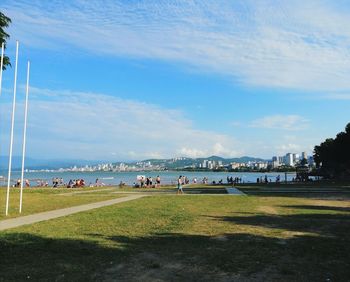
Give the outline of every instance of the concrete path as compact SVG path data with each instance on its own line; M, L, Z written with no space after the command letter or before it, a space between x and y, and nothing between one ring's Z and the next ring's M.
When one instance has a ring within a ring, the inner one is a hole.
M246 194L236 188L225 188L228 194L233 195L244 195Z
M4 230L34 223L48 220L73 214L98 208L116 204L133 200L141 198L147 195L132 195L126 197L120 198L99 202L92 203L73 207L44 212L26 216L10 219L0 221L0 231Z

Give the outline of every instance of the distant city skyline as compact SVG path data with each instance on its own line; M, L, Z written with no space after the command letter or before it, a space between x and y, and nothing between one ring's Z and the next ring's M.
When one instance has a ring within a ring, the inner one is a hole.
M7 31L11 35L6 53L14 63L15 41L20 40L18 102L15 130L15 154L20 155L23 120L23 107L26 60L32 61L27 147L27 157L42 159L78 159L114 161L141 160L150 158L201 157L216 155L227 157L253 156L265 159L295 152L311 154L314 146L342 131L350 119L350 60L349 45L350 5L343 1L262 1L202 1L198 2L178 1L141 1L136 3L127 1L105 1L103 5L89 1L56 1L2 0L0 10L13 20ZM3 93L0 99L0 155L8 155L10 115L14 68L9 68L3 76Z
M176 168L186 167L214 169L231 164L232 169L238 168L242 166L260 169L266 169L269 165L272 168L278 168L285 165L293 167L299 164L302 159L306 159L310 167L315 165L312 154L310 156L305 152L299 153L288 153L283 156L274 156L264 159L252 156L244 156L233 158L225 158L221 156L210 156L198 158L182 157L176 157L164 159L155 159L131 160L127 161L123 160L115 160L111 161L103 160L96 161L94 160L56 159L27 159L27 166L29 170L51 170L74 171L96 171L103 170L124 171L120 167L124 167L126 171L158 170L162 170L166 167L172 168L174 163ZM13 161L13 168L19 169L21 162L21 156L14 156ZM5 170L8 156L0 156L0 170Z

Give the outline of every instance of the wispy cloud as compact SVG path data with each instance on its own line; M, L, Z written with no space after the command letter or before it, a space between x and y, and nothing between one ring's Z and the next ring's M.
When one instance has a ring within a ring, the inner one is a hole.
M234 121L230 122L230 125L233 127L241 127L242 126L242 122L240 121Z
M191 68L224 74L247 85L315 91L330 91L335 94L339 91L348 91L350 87L350 55L349 51L350 37L350 27L349 7L342 5L335 1L260 1L179 1L106 1L102 2L90 1L50 1L13 1L5 0L2 6L6 13L14 19L12 31L15 36L30 44L42 48L57 48L65 46L72 46L98 54L150 58L180 62Z
M300 153L302 149L301 149L302 147L300 145L292 143L287 143L289 144L283 144L276 147L276 151L278 155L283 155L287 153L296 153L296 152Z
M234 150L230 147L225 147L222 143L218 142L209 147L204 149L198 149L193 146L189 147L183 147L178 151L178 155L182 155L194 158L202 157L206 157L214 155L219 156L241 156L243 151L242 152L242 147L240 146ZM238 145L237 141L236 144Z
M255 120L250 123L250 127L261 128L271 129L290 130L303 130L307 128L308 128L309 122L308 120L300 116L296 115L271 115L273 116L268 116L260 118Z
M340 92L336 93L332 93L324 95L325 100L326 99L337 100L350 100L350 92L346 93L347 92Z
M69 91L56 91L31 87L28 129L28 155L35 151L37 157L99 159L141 159L153 157L194 156L205 156L216 154L227 156L237 155L237 142L230 136L214 132L196 129L190 120L186 118L181 111L174 109L165 109L153 104L119 98L98 93L89 93ZM0 105L2 113L10 112L11 105L10 100ZM9 124L10 114L2 116L2 124ZM18 113L22 112L23 103L19 102L18 107ZM21 138L21 133L17 132L17 141ZM17 128L23 127L20 123L16 123ZM22 120L22 116L18 116L17 121Z

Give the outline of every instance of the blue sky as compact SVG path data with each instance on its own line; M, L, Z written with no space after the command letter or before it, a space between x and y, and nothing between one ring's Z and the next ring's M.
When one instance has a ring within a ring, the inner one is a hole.
M129 160L180 156L201 157L215 154L227 157L248 155L267 158L291 152L312 152L313 146L343 130L349 120L350 86L350 5L345 1L244 1L46 1L2 0L0 9L12 19L7 52L14 63L15 41L20 40L18 107L16 117L16 152L20 153L26 61L30 59L32 64L28 137L28 156L39 158L73 158L96 160ZM4 73L3 90L0 102L2 126L0 130L1 154L6 154L8 147L10 116L13 85L13 68Z

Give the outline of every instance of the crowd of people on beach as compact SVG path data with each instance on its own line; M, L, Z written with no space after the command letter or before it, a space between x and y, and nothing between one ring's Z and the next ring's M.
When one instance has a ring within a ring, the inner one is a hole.
M90 182L87 186L85 181L83 178L75 179L70 179L66 184L63 179L64 178L53 178L52 181L52 187L55 188L61 187L72 188L92 187L99 187L104 186L106 185L102 182L101 182L99 178L95 179L95 183Z
M104 186L106 185L97 178L94 184L90 182L88 186L86 184L85 180L81 178L77 179L71 179L67 182L64 182L63 178L55 177L53 178L52 179L52 186L50 186L48 181L47 180L39 179L32 180L36 182L36 187L42 187L63 188L70 188L91 187L97 187ZM17 179L13 185L13 187L21 187L21 179ZM35 186L31 186L29 179L25 179L24 182L24 187L35 187Z
M133 185L134 188L157 188L161 186L161 179L159 175L158 174L154 181L152 177L148 177L142 176L137 177L137 182L134 182Z
M21 179L17 179L15 185L14 183L14 187L21 187ZM24 180L24 186L22 187L30 187L30 181L27 179Z
M68 188L91 187L98 187L106 185L98 178L93 182L86 184L85 180L81 178L77 179L71 179L67 182L64 182L63 178L55 177L52 180L52 187L55 188L63 187ZM156 177L148 176L141 176L137 176L137 180L133 183L132 187L137 188L157 188L161 187L161 178L158 174ZM209 181L208 177L205 176L199 179L196 176L190 179L184 175L180 175L178 179L176 178L168 184L180 186L191 184L202 184L207 185ZM241 177L235 177L228 175L226 179L226 184L221 178L218 182L214 180L209 183L212 185L221 185L225 184L234 185L244 183ZM275 176L273 180L271 176L265 175L256 178L256 183L264 184L274 182L279 183L281 179L280 175ZM37 182L37 187L46 187L50 186L48 181L39 179L37 180L33 180ZM21 187L21 181L19 178L12 187ZM25 179L24 187L30 187L31 185L29 180ZM120 181L119 186L121 188L128 185L125 181ZM300 181L296 176L292 181Z
M57 177L53 178L52 179L52 188L60 188L58 187L64 188L62 187L68 188L85 187L85 180L83 179L70 179L66 184L63 179L64 178L60 178ZM41 180L37 180L37 187L48 187L49 185L49 183L47 181L43 180L39 179Z
M272 183L272 179L270 177L269 179L267 175L265 175L264 179L262 176L257 178L256 182L259 183L263 183L267 184L268 183ZM277 177L276 175L275 182L278 183L280 182L280 175L278 175Z
M161 187L161 179L159 175L155 178L155 179L151 177L139 176L137 177L137 181L133 183L133 187L136 188L156 188ZM204 178L199 181L196 177L192 179L192 183L195 184L200 183L204 184L208 184L208 178L206 177L202 177ZM180 177L182 185L190 184L191 180L186 176L182 176ZM124 183L126 182L121 181L119 185L121 187L127 184ZM174 181L171 181L171 184L174 185ZM180 180L175 181L178 183L179 181Z
M83 179L76 179L74 180L70 179L66 187L69 188L74 188L85 187L85 180ZM55 186L54 187L55 189Z
M86 186L85 181L84 179L70 179L66 184L63 179L64 178L60 178L56 177L54 178L52 178L52 188L73 188L84 187ZM41 180L37 180L37 187L48 187L50 182L43 180L39 179ZM30 185L26 186L29 187L29 186Z
M63 178L53 178L52 180L53 188L57 188L59 186L63 186L64 182L63 183Z
M159 175L155 178L155 182L152 177L139 176L137 177L137 181L133 183L132 187L137 188L156 188L161 186L160 176ZM194 178L190 180L187 176L182 175L175 181L177 182L171 181L172 185L181 183L181 185L186 185L191 183L194 184L208 184L209 180L208 177L204 177L198 180L196 176ZM227 176L227 184L232 184L243 183L242 178L238 177L233 178L231 175L231 177ZM213 185L223 185L224 183L223 179L222 179L218 181L213 180L215 181L209 182ZM119 187L122 187L126 185L126 183L120 180Z
M238 177L233 178L231 175L231 177L227 176L227 184L235 184L242 183L242 178Z

